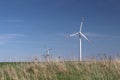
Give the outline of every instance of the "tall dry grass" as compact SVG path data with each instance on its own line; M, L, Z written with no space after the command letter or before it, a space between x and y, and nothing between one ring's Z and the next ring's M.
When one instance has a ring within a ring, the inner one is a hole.
M118 61L107 60L97 61L94 60L90 61L83 62L71 61L61 61L53 62L55 61L47 62L24 62L6 63L0 63L0 80L120 80L120 62Z

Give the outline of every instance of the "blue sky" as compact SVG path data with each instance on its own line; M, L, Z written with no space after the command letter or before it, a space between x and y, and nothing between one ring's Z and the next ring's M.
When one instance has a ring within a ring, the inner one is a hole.
M108 55L112 55L116 56L116 55L120 54L120 42L119 44L120 39L119 34L120 36L120 4L119 6L120 1L118 0L1 0L0 3L0 48L0 61L7 61L14 58L17 60L23 60L28 59L34 56L40 56L46 53L46 48L52 48L51 55L56 56L68 57L73 56L77 58L79 54L79 41L77 36L72 38L65 38L65 36L78 31L79 29L80 24L82 16L85 18L83 26L83 31L92 43L88 43L85 39L82 40L83 54L83 58L85 58L91 56L99 56L105 53Z

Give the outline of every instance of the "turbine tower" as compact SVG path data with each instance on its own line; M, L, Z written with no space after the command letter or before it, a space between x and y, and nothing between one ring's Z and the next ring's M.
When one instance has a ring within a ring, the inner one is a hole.
M79 39L79 60L82 61L82 37L86 39L88 41L89 41L87 37L82 33L82 27L84 19L84 17L82 17L82 19L79 32L77 32L73 34L69 35L69 37L72 37L78 35Z
M52 50L52 48L50 48L46 50L46 54L44 55L42 55L49 63L50 59L50 50Z
M50 59L50 50L52 50L52 48L50 48L46 50L46 55L48 62Z

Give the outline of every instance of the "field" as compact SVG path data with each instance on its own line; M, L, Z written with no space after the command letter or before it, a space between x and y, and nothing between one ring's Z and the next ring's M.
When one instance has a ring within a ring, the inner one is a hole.
M101 61L97 61L93 60L93 61L80 62L74 61L65 61L43 62L39 62L35 61L31 62L16 62L0 63L0 80L120 80L120 65L119 61L105 60Z

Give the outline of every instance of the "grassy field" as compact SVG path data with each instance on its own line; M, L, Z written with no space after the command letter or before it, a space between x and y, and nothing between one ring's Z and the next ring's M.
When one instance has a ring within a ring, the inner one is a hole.
M108 60L100 61L99 62L94 60L93 61L85 62L68 61L52 62L22 62L4 63L0 63L0 80L120 80L120 65L119 61L110 61L112 60L106 61Z

